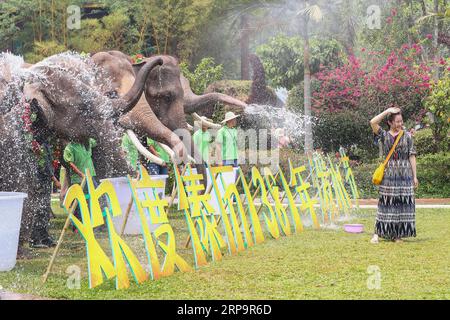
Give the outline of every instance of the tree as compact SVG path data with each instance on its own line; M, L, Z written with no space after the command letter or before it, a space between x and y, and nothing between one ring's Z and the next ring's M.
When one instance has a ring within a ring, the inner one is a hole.
M215 82L223 79L223 65L216 65L213 58L204 58L197 66L194 71L190 71L187 62L180 63L180 67L184 76L189 80L193 92L200 95L204 93L207 87L211 84Z
M139 30L140 36L139 40L143 43L145 37L150 37L152 41L151 53L160 54L168 54L177 56L184 60L189 60L198 47L198 38L201 37L200 30L209 17L215 0L148 0L142 1L134 0L130 9L136 20L140 22Z
M311 104L311 81L310 58L310 51L309 32L308 28L310 19L318 22L322 19L323 15L319 5L310 5L309 1L304 0L304 8L297 13L302 18L303 24L303 29L301 33L304 40L304 60L303 64L304 70L304 107L305 111L304 114L306 118L305 125L305 152L307 153L313 151L313 144Z
M233 35L234 38L238 38L240 51L240 60L241 80L250 80L250 61L249 57L250 51L250 39L256 34L260 34L269 28L278 28L286 23L281 21L280 16L283 10L281 4L283 0L234 0L229 2L224 15L224 19L230 20L229 27L229 31L236 29Z
M447 68L444 72L442 78L433 83L430 96L426 99L425 104L426 109L433 114L433 119L431 126L435 143L435 152L440 148L447 152L448 144L443 143L447 137L450 126L450 59L448 59L446 64Z
M304 80L304 67L303 62L304 48L302 38L298 36L290 37L284 35L280 35L270 39L266 44L257 47L256 52L261 59L265 68L267 76L270 80L270 84L274 87L284 87L290 90L294 87L299 85ZM324 39L315 37L310 40L310 51L311 56L310 63L312 76L320 70L321 66L337 66L343 63L344 50L338 41L331 39Z

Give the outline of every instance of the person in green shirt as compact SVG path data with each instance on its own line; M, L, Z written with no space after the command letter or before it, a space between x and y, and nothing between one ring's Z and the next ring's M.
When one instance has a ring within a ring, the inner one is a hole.
M63 158L69 165L69 169L70 185L80 184L85 176L86 169L88 169L92 177L93 181L95 187L98 187L98 183L95 178L96 174L92 158L92 150L96 145L96 141L93 139L89 139L86 144L71 142L65 147L64 152ZM80 208L81 207L77 206L75 211L74 216L81 220L81 213ZM87 183L84 188L84 193L87 194ZM76 229L73 225L73 231L76 232Z
M122 143L121 145L122 149L125 153L129 163L135 172L137 169L139 157L139 153L137 149L133 143L132 142L129 136L125 133L122 139Z
M221 122L226 125L224 126L218 131L216 139L217 149L217 156L221 156L222 164L225 166L229 166L238 167L238 157L237 134L237 130L236 128L238 115L236 115L232 112L226 112L225 119Z
M168 173L168 165L170 162L170 155L154 140L150 138L146 139L147 146L150 152L156 156L160 158L165 162L162 166L155 163L149 162L148 161L147 169L149 170L149 174L154 175L167 175Z
M210 151L209 147L212 141L212 138L210 132L208 131L208 127L205 122L202 121L202 125L201 129L198 129L193 135L193 139L194 143L197 147L201 155L203 160L203 164L208 167L209 161L209 157ZM209 120L205 117L202 117L202 120Z
M70 174L71 184L81 184L82 180L85 176L86 169L89 169L90 173L93 178L96 177L96 174L92 158L92 150L96 145L96 141L90 138L86 144L71 142L67 145L64 151L64 160L69 164L70 170Z

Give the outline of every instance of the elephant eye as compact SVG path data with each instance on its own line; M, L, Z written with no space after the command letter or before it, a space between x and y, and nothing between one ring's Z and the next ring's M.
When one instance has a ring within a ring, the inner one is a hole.
M110 99L118 99L119 97L119 96L116 90L112 90L114 91L105 92L107 93L105 95Z

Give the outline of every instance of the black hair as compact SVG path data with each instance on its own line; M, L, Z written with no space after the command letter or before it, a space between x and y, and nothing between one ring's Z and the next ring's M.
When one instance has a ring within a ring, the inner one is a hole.
M390 130L390 126L389 123L391 123L395 120L396 116L401 115L403 114L400 112L397 113L390 113L387 118L387 124L388 130Z

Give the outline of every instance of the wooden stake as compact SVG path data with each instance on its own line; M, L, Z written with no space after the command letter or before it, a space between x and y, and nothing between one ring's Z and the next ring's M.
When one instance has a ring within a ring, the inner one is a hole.
M131 198L128 204L125 215L124 220L122 224L121 230L120 232L120 236L123 236L126 226L128 220L133 204L133 197L131 194ZM139 170L136 177L137 180L139 180L140 176Z
M46 271L42 278L43 285L44 284L45 284L47 280L53 266L56 259L56 257L62 244L65 233L70 224L70 219L73 213L77 207L78 203L79 202L75 201L69 210L69 212L63 228L52 256ZM81 184L81 187L83 190L86 184L86 178L84 177Z
M168 207L170 208L172 206L176 196L177 187L175 181L174 184L172 191L171 197L169 201L168 202ZM182 176L184 175L187 169L187 165L184 165L181 175Z

